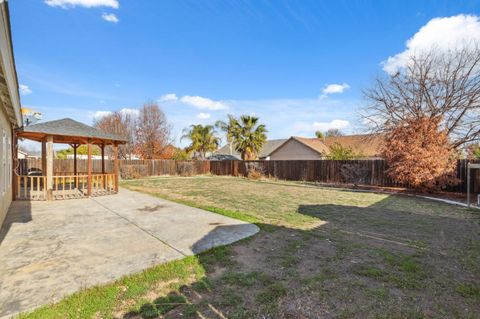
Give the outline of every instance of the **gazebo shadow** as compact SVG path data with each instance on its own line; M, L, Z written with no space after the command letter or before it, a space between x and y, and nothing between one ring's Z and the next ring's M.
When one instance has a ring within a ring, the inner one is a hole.
M0 246L8 235L12 225L20 223L24 224L32 221L31 202L26 200L21 201L17 200L17 201L12 202L5 218L3 224L0 229Z

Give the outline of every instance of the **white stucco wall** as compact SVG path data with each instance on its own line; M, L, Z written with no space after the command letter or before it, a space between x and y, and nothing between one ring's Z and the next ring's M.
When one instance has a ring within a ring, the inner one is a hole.
M11 169L13 164L12 161L11 151L12 135L11 137L12 130L12 126L3 110L3 106L0 105L0 225L2 225L6 215L12 199L12 190L11 175L12 177ZM6 144L4 147L4 134L5 132Z
M272 153L270 155L270 160L317 160L321 159L321 155L305 145L299 142L294 139L290 139Z

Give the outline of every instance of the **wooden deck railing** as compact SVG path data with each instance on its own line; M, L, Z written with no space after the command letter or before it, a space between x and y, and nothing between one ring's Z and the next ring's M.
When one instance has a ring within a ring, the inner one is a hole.
M88 175L81 174L83 175L57 175L53 176L52 195L52 199L70 199L88 197ZM47 200L47 183L46 176L27 176L17 176L17 187L16 198L26 200ZM91 181L90 196L101 196L115 193L115 174L93 174L91 177Z
M19 199L42 200L46 199L46 176L17 176L17 187L16 198Z

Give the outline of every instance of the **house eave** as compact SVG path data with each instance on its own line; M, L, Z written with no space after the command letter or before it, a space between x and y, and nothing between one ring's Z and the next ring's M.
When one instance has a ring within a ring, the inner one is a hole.
M19 127L23 126L22 119L20 101L18 81L16 72L11 33L8 5L7 0L0 2L0 42L1 60L3 77L4 77L5 90L8 95L8 101L3 101L3 103L9 116L15 127Z

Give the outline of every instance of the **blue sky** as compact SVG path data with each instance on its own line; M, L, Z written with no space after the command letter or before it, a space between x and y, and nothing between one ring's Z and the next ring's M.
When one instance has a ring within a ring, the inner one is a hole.
M22 105L43 112L44 121L68 117L90 124L104 112L123 109L127 112L139 107L146 101L159 101L171 124L177 142L183 128L194 123L212 123L228 114L253 114L259 116L269 131L269 138L284 138L292 135L313 136L315 130L336 127L347 133L362 132L363 126L357 114L364 103L361 90L371 85L375 76L402 64L402 55L416 48L437 43L455 43L461 37L480 37L480 1L327 1L313 0L291 1L167 0L163 1L129 0L10 0L11 21L17 70L22 90Z

